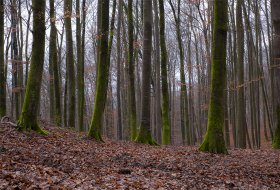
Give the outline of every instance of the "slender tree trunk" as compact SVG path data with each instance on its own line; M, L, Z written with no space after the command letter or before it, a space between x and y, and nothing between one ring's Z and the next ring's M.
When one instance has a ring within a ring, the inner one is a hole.
M13 72L12 79L13 88L12 90L13 96L12 94L13 109L15 113L15 118L18 119L20 114L20 93L21 89L19 85L19 60L18 45L17 26L17 5L15 0L12 0L10 1L11 5L11 27L12 31L11 40L11 49L12 69L12 74Z
M53 104L54 108L54 121L57 126L61 126L62 122L61 109L61 99L60 82L59 69L57 51L57 31L55 23L56 21L55 11L54 4L55 0L50 0L50 17L51 25L50 38L49 53L50 51L49 58L49 66L51 71L52 71L53 80L54 90L53 94L54 102Z
M163 123L162 130L162 144L170 144L170 131L169 112L169 96L168 89L167 70L167 63L168 59L167 58L167 54L165 38L165 13L164 2L163 0L159 0L159 4L160 22L160 37L161 57L161 72L162 92L162 119Z
M155 132L157 139L156 139L159 144L161 143L161 132L162 124L161 97L161 91L160 72L160 53L159 26L158 6L158 0L153 0L154 14L155 14L154 19L154 31L155 35L154 39L155 47L155 55L154 59L155 65L155 114L156 120L155 125Z
M80 0L76 0L76 39L77 59L77 78L78 102L78 125L79 131L83 131L84 129L83 123L84 119L84 67L82 59L83 59L82 54L82 48L81 25L81 21L80 16L81 18L80 7Z
M74 61L73 43L72 30L72 26L71 22L72 14L72 0L64 0L64 18L65 22L66 38L66 61L68 73L69 95L69 107L68 126L72 128L75 128L75 98L75 80Z
M243 0L237 0L236 9L236 18L237 38L237 57L238 55L237 64L237 73L238 77L237 90L238 101L237 102L237 126L238 142L237 144L239 148L246 148L246 108L244 91L244 38L244 30L243 21L242 8Z
M185 75L184 62L185 60L183 46L182 42L181 25L180 11L182 10L180 8L181 4L181 0L178 1L177 14L174 5L173 5L171 0L168 2L171 6L176 26L176 32L179 50L180 64L180 81L181 85L180 94L180 101L181 101L180 105L181 121L180 123L181 127L181 131L183 144L188 143L186 144L190 145L190 130L189 121L188 100L186 84Z
M82 0L82 27L81 52L81 63L79 67L78 66L80 73L79 77L80 77L79 81L80 81L78 89L79 95L79 102L80 100L79 109L80 119L78 123L79 123L79 127L80 131L83 130L85 130L84 118L85 104L85 79L84 75L85 75L84 71L85 59L85 43L86 25L86 17L87 13L86 0Z
M123 133L122 124L122 115L121 92L121 27L122 23L121 21L123 17L123 9L122 2L119 1L118 6L118 14L117 39L117 115L118 113L117 122L117 138L118 140L122 140Z
M135 140L137 133L137 126L136 107L135 88L135 76L134 69L135 71L134 56L133 54L134 50L134 42L133 31L134 27L133 20L133 0L128 0L128 58L129 86L129 102L130 110L129 108L130 122L130 137L132 141Z

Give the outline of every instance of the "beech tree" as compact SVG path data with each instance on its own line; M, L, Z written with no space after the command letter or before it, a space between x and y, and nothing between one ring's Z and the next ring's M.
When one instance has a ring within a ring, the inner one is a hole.
M228 4L227 0L214 0L214 23L213 36L212 55L212 59L211 90L207 130L204 138L199 150L203 151L207 151L213 153L227 153L224 138L223 132L224 124L224 112L223 103L224 93L226 82L226 53L227 35L228 25L227 27L228 9Z
M274 90L275 94L275 97L274 95L275 101L276 119L277 124L274 136L273 143L273 148L280 149L280 99L279 95L280 87L280 71L279 67L280 63L280 11L279 13L280 7L280 2L276 0L271 0L271 1L272 22L274 31L273 32L273 49L274 65L273 70L274 68L275 84Z
M0 0L0 117L2 117L6 115L6 82L5 71L4 52L4 44L5 46L4 37L4 0Z
M171 0L169 0L169 4L170 4L175 22L176 33L176 37L177 39L179 52L180 66L180 84L181 82L180 89L180 111L181 117L180 119L181 133L183 144L190 144L190 129L189 120L188 101L188 97L186 85L184 60L185 58L183 44L182 40L181 23L181 0L178 0L177 8L177 12L175 9L174 5Z
M133 0L128 0L127 19L128 17L128 57L129 77L129 102L130 110L129 108L130 120L130 136L131 140L135 140L137 133L137 125L136 120L137 122L136 113L136 108L135 89L135 75L134 71L135 69L133 51L134 53L134 41L133 32L134 28L133 19Z
M54 121L57 126L61 126L62 122L61 109L61 99L60 90L59 79L60 81L59 72L58 60L57 51L57 34L56 23L55 25L56 20L54 4L55 0L51 0L49 1L50 5L50 21L51 23L49 52L49 60L50 80L50 84L54 85L50 87L50 93L50 105L51 103L50 108L53 107L53 111L52 109L50 109L51 115L54 120ZM53 100L51 100L52 96Z
M237 93L238 98L237 105L237 123L238 139L237 144L239 148L246 148L246 108L244 90L244 38L244 30L243 19L242 10L243 0L237 0L236 7L236 17L237 37L237 57L238 55L237 64L237 75L238 80Z
M169 96L168 89L167 60L168 62L167 54L165 38L165 13L164 2L163 0L159 0L159 4L160 22L160 38L161 58L161 69L162 89L162 118L163 122L162 131L162 143L165 144L170 144L170 132L169 113Z
M88 135L89 137L94 139L98 141L102 141L101 133L102 127L102 120L104 112L105 105L106 103L108 83L109 71L110 66L108 63L108 44L109 22L109 1L100 1L100 5L101 9L100 32L98 36L98 37L100 41L98 45L99 46L98 51L98 60L97 64L98 64L96 92L94 104L94 109L91 122L90 129Z
M136 137L136 142L153 145L157 144L156 143L153 138L151 134L150 117L150 96L151 74L151 61L152 39L152 1L150 0L143 0L143 58L142 79L142 104L141 115L142 115L139 132L137 138Z
M75 92L76 92L74 64L74 52L73 47L72 26L71 22L72 14L72 1L70 0L64 0L64 18L65 22L66 40L66 65L68 78L67 80L68 82L67 87L69 87L69 100L68 98L69 104L68 110L69 112L68 118L68 122L67 126L70 127L75 128L75 112L76 114L75 107L75 103L76 97Z
M33 39L32 52L30 71L28 77L27 86L21 115L19 119L18 124L20 126L20 130L24 131L28 131L33 130L39 133L43 134L47 134L47 132L41 128L38 124L37 119L37 115L39 111L40 93L44 63L45 47L45 16L46 0L37 1L39 0L32 0L33 20Z

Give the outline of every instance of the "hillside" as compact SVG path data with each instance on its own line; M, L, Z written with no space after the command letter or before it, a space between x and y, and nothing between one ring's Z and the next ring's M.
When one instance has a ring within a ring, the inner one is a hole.
M228 155L216 155L198 152L196 147L170 146L160 146L154 147L127 142L121 142L111 141L107 139L105 143L100 143L84 138L85 134L81 134L71 130L59 128L45 124L43 126L51 133L47 136L43 136L32 133L20 133L10 126L1 124L0 127L0 189L280 189L280 151L270 149L260 150L230 150Z

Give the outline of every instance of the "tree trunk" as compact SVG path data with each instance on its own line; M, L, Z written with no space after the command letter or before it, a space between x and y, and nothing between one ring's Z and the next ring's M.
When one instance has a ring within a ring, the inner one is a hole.
M228 0L214 0L214 27L213 34L212 61L211 92L209 109L208 118L208 122L207 131L205 136L203 142L198 150L207 151L213 153L227 153L227 150L225 144L223 132L224 124L224 110L223 106L225 85L226 83L226 53L227 31L227 18Z
M144 27L143 34L144 32L143 41L143 58L142 79L142 115L139 133L136 139L136 142L153 145L157 144L156 143L153 139L151 134L150 121L150 96L151 74L151 61L152 39L152 1L150 0L143 0L143 19Z
M33 16L33 40L32 53L30 73L29 73L26 92L25 96L21 115L18 123L22 131L26 131L33 130L37 132L43 134L47 132L40 128L37 122L37 115L39 111L40 93L41 84L43 71L44 60L45 48L45 16L46 0L37 1L39 0L32 0Z
M169 96L168 89L167 70L167 63L168 59L167 58L167 54L165 38L165 17L164 2L163 0L159 0L159 4L160 22L160 37L161 57L161 67L162 97L162 125L163 123L162 130L162 144L166 144L164 145L170 144L170 131L169 112Z
M52 77L54 91L53 93L54 103L53 101L54 111L53 116L55 124L60 127L62 123L61 108L61 97L60 92L61 94L60 87L60 82L58 61L57 50L57 31L55 23L56 21L55 11L54 4L54 0L50 0L50 19L51 25L50 38L49 53L50 51L49 58L49 66L52 73L53 79Z
M274 94L275 100L274 99L275 110L276 112L277 124L274 136L273 143L273 148L278 149L280 149L280 99L279 95L280 87L280 71L279 67L280 63L280 11L279 13L280 6L280 2L276 0L271 0L272 23L273 25L274 30L273 41L273 54L274 62L273 60L274 65L273 65L275 81L274 79L274 88L275 96Z
M66 62L67 66L68 74L69 96L69 105L68 126L72 128L75 128L75 80L74 61L73 45L72 30L71 17L72 19L72 0L64 0L64 18L65 22L66 38Z
M137 133L137 126L136 107L135 88L135 76L134 69L135 71L134 56L133 54L134 50L134 42L133 31L134 27L133 20L133 0L128 0L128 48L128 59L129 87L129 102L130 128L130 137L132 141L135 140Z
M5 45L4 38L4 0L0 0L0 117L2 117L6 115L6 81L5 72L4 53L4 43Z
M100 40L98 51L99 51L98 60L98 67L97 80L95 100L94 105L94 109L92 117L90 129L88 135L89 137L94 139L98 141L102 141L101 133L102 129L102 122L107 95L108 82L109 70L110 66L108 63L108 44L109 22L109 1L102 1L100 6L101 6L101 23L99 36Z
M83 59L82 54L82 48L81 25L81 21L80 16L81 18L80 7L80 0L76 0L76 39L77 59L77 78L78 102L78 125L79 131L83 131L84 129L83 123L84 121L84 67L82 59ZM83 10L83 15L85 14L85 10Z
M118 140L122 140L123 138L122 119L122 115L121 92L121 64L121 27L122 23L121 21L123 17L123 7L122 2L119 1L118 8L118 15L117 38L117 61L117 115L118 113L117 120L117 138Z
M237 57L238 55L237 64L237 73L238 77L237 90L237 99L238 97L237 106L237 136L238 142L237 144L238 148L246 148L246 107L244 91L245 91L244 82L244 28L243 21L242 8L243 0L237 0L236 9L236 17L237 39Z

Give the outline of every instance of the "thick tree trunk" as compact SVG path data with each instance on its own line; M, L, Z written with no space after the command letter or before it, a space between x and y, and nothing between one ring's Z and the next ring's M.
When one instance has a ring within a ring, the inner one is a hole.
M198 150L207 151L213 153L227 153L227 150L225 144L223 132L224 124L224 110L223 106L225 85L226 83L226 53L227 31L227 27L228 17L227 13L228 5L228 0L214 0L214 23L212 55L212 74L210 103L208 117L208 122L207 131L205 136L203 142Z
M274 96L275 100L273 100L274 102L276 114L277 122L277 124L274 136L273 143L273 148L280 149L280 99L279 95L280 87L280 67L279 69L280 61L280 11L279 13L280 6L280 2L277 0L271 0L272 22L274 30L273 35L273 49L274 65L273 65L275 81L274 82L274 90L275 94Z
M4 43L5 45L4 38L4 0L0 0L0 117L2 117L6 115L6 81L5 72L4 53Z
M44 130L40 128L37 122L37 115L39 111L40 95L40 91L42 78L44 61L45 45L45 14L46 0L37 1L39 0L32 0L33 14L33 40L32 53L30 73L29 73L26 92L25 96L21 115L18 124L20 125L20 129L24 131L28 130L34 130L42 134L47 134Z
M100 40L99 47L98 64L97 83L96 88L96 92L94 105L94 109L91 122L91 126L88 135L89 137L94 139L98 141L102 141L101 133L102 129L102 122L107 95L108 82L109 70L110 66L108 63L108 44L109 22L109 1L102 1L100 7L101 5L101 21L100 34L99 36Z
M157 143L153 140L151 133L150 122L150 96L151 74L151 61L152 39L152 1L150 0L143 0L143 19L144 27L143 34L144 32L143 41L143 58L142 79L142 112L142 116L139 133L136 139L136 142L153 145Z

